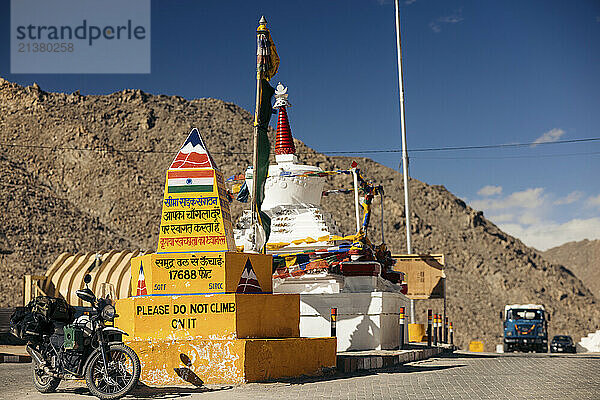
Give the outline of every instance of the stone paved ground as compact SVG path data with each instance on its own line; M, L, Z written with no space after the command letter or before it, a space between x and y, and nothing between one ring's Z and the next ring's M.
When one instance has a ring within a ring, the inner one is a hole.
M172 399L176 398L197 399L249 399L391 399L412 398L420 400L427 399L600 399L600 354L560 355L531 355L515 354L505 355L458 353L451 356L411 363L396 368L360 375L336 376L323 379L295 381L287 383L253 384L232 387L212 385L206 388L146 388L137 390L134 398ZM41 396L34 391L29 381L29 365L17 364L0 364L0 399L91 399L85 387L77 383L61 384L58 394Z

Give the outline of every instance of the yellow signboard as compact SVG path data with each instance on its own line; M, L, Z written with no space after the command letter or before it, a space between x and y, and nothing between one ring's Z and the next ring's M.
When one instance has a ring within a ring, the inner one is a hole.
M188 169L168 170L161 218L161 225L157 253L201 251L235 250L231 217L222 174L218 170L210 169Z
M203 251L236 250L229 204L222 174L219 170L207 149L197 129L193 129L167 171L157 253L164 253Z
M444 297L444 255L438 254L431 255L405 254L391 256L396 260L393 270L405 273L405 280L407 284L407 296L412 299L438 299Z
M118 300L116 308L118 316L114 324L129 333L134 338L173 339L197 337L198 338L207 338L286 337L299 337L299 295L295 294L249 294L232 294L172 296L145 296Z
M172 294L251 293L272 293L272 256L268 255L220 251L212 252L165 254L149 254L131 259L132 296L157 295Z

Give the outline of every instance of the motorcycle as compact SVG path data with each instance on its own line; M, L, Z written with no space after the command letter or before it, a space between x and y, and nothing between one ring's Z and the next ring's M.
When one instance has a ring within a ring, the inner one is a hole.
M11 318L11 333L28 342L26 348L33 361L33 382L36 389L42 393L54 392L62 379L85 380L88 388L93 395L103 400L109 400L121 398L135 388L139 380L141 368L139 359L134 351L123 343L122 336L128 333L109 325L114 321L116 315L113 303L115 289L109 284L103 284L102 288L107 289L105 295L96 297L88 285L92 279L89 274L84 277L86 288L76 291L76 295L83 301L91 304L91 311L74 319L75 310L62 299L41 296L33 300L25 307L20 307Z

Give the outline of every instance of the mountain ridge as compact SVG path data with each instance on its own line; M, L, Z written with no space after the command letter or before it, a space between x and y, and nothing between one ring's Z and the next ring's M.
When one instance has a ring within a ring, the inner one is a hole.
M581 241L573 241L548 249L542 253L545 258L552 262L565 265L584 283L597 298L600 298L600 240L590 240L586 239Z
M23 87L0 78L0 138L5 151L3 156L9 163L0 170L0 182L6 182L17 168L14 160L21 160L23 189L13 189L23 203L38 181L45 183L43 204L55 204L53 217L44 219L36 214L19 217L18 206L7 191L0 200L7 211L2 217L6 226L23 225L21 230L5 229L6 236L16 250L5 257L6 266L0 265L0 272L9 277L2 284L3 291L10 291L10 296L0 297L0 306L16 305L21 288L20 277L25 271L42 273L61 251L98 251L99 247L156 250L160 212L166 169L192 128L197 127L225 176L243 172L251 162L252 114L234 104L210 98L189 100L176 96L152 95L139 90L128 89L107 95L87 95L44 92L38 85ZM504 232L441 185L429 185L412 178L408 180L411 196L411 226L414 253L445 253L448 281L448 316L454 321L457 343L464 348L470 340L484 340L487 350L493 350L502 337L498 312L508 303L543 303L553 316L551 331L572 334L576 339L599 327L600 315L594 295L564 266L549 263L536 251ZM402 174L364 157L332 157L321 154L294 138L299 160L328 170L348 168L352 161L357 161L364 176L385 186L384 208L385 222L383 229L388 247L395 253L405 252L404 211ZM354 210L351 196L338 195L323 197L323 208L332 214L342 234L354 233ZM416 314L419 321L424 322L426 307L441 313L441 301L418 301ZM59 245L60 231L75 223L79 224L72 241L66 246ZM379 207L373 207L371 238L378 242L381 234ZM334 188L352 187L346 176L331 176L326 185ZM52 244L42 256L37 250L41 245L26 240L37 236ZM246 206L233 202L232 215L235 221ZM21 147L42 140L45 148ZM66 208L79 211L70 217L59 213ZM41 224L44 233L37 233Z

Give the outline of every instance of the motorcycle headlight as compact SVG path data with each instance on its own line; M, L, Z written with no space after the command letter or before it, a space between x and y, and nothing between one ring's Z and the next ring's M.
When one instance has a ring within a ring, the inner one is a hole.
M114 306L110 305L106 305L101 312L101 316L103 320L109 321L113 321L115 317L115 310Z

